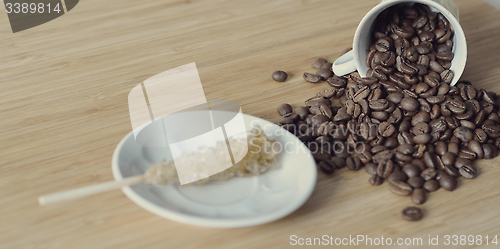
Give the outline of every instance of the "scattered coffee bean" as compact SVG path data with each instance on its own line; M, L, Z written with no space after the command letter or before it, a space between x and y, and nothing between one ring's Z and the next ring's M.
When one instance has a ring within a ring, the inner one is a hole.
M389 184L389 190L394 193L398 195L401 195L406 196L411 194L413 190L412 187L405 182L401 181L390 181Z
M293 113L292 112L292 107L288 104L285 103L278 106L277 110L280 115L283 116L287 114Z
M309 73L308 74L307 72L303 74L303 76L304 80L305 80L312 83L317 83L321 81L322 77L318 75Z
M312 63L312 67L318 69L320 69L325 63L329 63L328 62L326 59L322 58L319 58L315 59Z
M420 188L415 188L417 189L414 189L411 195L411 197L412 201L416 204L421 204L425 203L426 199L426 194L424 189Z
M402 216L405 220L412 221L417 221L423 218L423 214L420 208L414 207L406 207L402 212Z
M283 82L286 81L288 76L286 72L282 71L276 71L272 73L272 77L275 81L279 82Z
M436 180L429 180L424 183L423 188L427 190L429 192L433 192L439 189L440 187L440 185L438 181Z
M376 186L380 185L384 182L384 178L381 177L377 175L374 175L369 178L369 183L372 185Z
M457 181L455 177L449 176L449 175L445 173L439 180L439 185L444 189L448 191L451 191L455 189L457 185Z

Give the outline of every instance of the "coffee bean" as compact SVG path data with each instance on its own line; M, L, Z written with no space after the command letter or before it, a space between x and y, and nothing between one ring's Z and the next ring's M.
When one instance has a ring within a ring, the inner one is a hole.
M458 156L458 157L467 159L472 160L474 160L476 157L477 156L476 153L466 148L462 148L459 153Z
M332 73L331 69L327 68L321 68L317 70L316 75L320 76L323 80L326 80L333 76L333 71Z
M428 168L437 168L437 166L436 155L433 153L428 151L424 153L423 160L425 164Z
M415 145L414 144L413 137L407 132L402 132L398 134L397 139L397 140L400 145L405 144Z
M418 113L412 118L411 123L414 126L419 123L421 122L428 123L431 119L429 113L421 111L421 112Z
M421 173L421 171L419 167L415 165L411 164L406 164L402 169L402 170L407 176L411 178L411 177L415 177L420 175Z
M473 165L471 163L470 165L466 165L462 166L459 170L460 176L461 174L464 178L471 179L475 178L477 175L477 171Z
M294 113L298 115L299 115L300 119L304 120L309 114L309 109L305 107L301 106L297 107L296 106L293 110Z
M315 96L305 101L305 105L309 107L318 106L316 105L324 104L329 105L331 104L331 100L325 99L324 97L320 96Z
M391 93L385 98L389 101L395 104L399 104L402 100L404 96L401 92L393 92L395 93Z
M328 62L326 59L322 58L319 58L315 59L312 63L312 67L317 68L315 69L320 69L325 63L329 63Z
M402 215L405 220L412 221L417 221L421 219L422 219L423 215L422 210L416 207L407 207L402 211Z
M387 181L389 182L394 181L401 181L403 182L408 180L408 177L404 172L400 171L396 171L396 167L395 166L393 170L394 172L387 177Z
M382 136L386 137L390 137L396 130L396 129L393 124L392 124L388 122L382 122L379 126L379 132Z
M433 179L426 181L423 186L423 188L429 192L433 192L438 190L440 187L440 183L436 180Z
M474 140L472 140L468 143L468 147L472 152L476 153L477 157L477 158L482 159L484 156L483 150L481 145L478 141Z
M439 179L439 183L442 188L448 191L452 191L456 188L457 184L457 182L456 178L453 177L448 175L449 174L444 173L444 175Z
M430 126L426 123L425 122L421 122L417 124L416 124L412 129L413 134L416 135L429 134L431 130Z
M415 190L414 188L412 195L411 193L411 198L414 203L417 204L421 204L425 203L426 199L426 194L424 189L420 188L416 188Z
M361 160L357 157L348 157L346 160L346 164L349 169L355 171L361 169L362 165Z
M362 99L366 98L369 94L370 92L370 88L368 86L364 86L355 93L353 97L354 102L358 102Z
M379 162L377 169L377 175L383 178L387 178L393 171L394 165L391 159L387 161L383 161Z
M413 142L417 143L418 144L425 144L427 143L431 140L431 136L428 134L421 134L419 135L418 135L413 138Z
M300 118L297 114L293 113L289 113L287 114L286 114L281 117L280 124L291 124L295 122Z
M333 63L327 62L328 63L324 63L322 67L321 65L321 69L327 69L332 70L332 67Z
M394 193L398 195L407 196L411 194L413 190L411 186L406 183L402 181L390 181L389 184L389 190Z
M372 185L376 186L380 185L384 182L384 178L381 177L377 175L374 175L369 178L369 183Z
M454 75L453 71L449 70L442 71L440 75L444 83L445 82L446 84L450 84L453 79Z
M378 111L382 111L386 109L389 105L389 102L385 99L377 99L379 100L374 100L369 102L369 107L373 110Z
M347 84L347 79L345 77L341 77L334 75L333 76L327 79L328 85L329 83L332 87L339 88L344 88Z
M419 188L423 187L424 183L424 182L423 178L419 176L414 176L416 177L410 177L407 181L408 184L414 188Z
M333 116L332 110L327 106L329 105L323 104L322 104L317 108L316 113L316 114L321 115L323 115L329 118L330 120Z
M429 65L430 69L440 74L441 73L446 70L440 65L440 64L435 61L430 61Z
M286 81L288 76L286 72L282 71L276 71L272 73L272 77L275 81L279 82L283 82Z
M378 51L383 53L389 51L392 47L392 40L388 38L382 38L375 42L375 47Z
M482 126L482 130L489 136L493 138L495 138L500 137L500 126L495 124L485 124Z
M308 74L307 72L303 74L303 76L304 80L305 80L311 83L317 83L321 81L322 77L318 75L309 73Z
M402 99L400 103L401 108L408 111L413 111L417 110L420 106L417 100L413 98L407 97L406 97Z
M282 116L287 114L292 113L292 108L289 104L285 103L278 106L277 110L280 115Z
M459 127L454 130L454 135L462 141L467 143L468 142L474 138L474 134L471 129L464 127Z
M444 165L446 166L450 166L454 165L456 156L454 153L450 152L445 152L441 157L441 159Z
M371 175L377 175L377 165L373 163L369 163L365 165L365 168L364 166L366 172Z
M320 168L324 173L329 174L333 174L334 172L335 167L332 164L332 163L327 160L323 161L320 161L318 164Z
M409 144L403 144L399 146L396 149L396 151L401 153L405 155L409 155L413 154L415 150L414 147Z

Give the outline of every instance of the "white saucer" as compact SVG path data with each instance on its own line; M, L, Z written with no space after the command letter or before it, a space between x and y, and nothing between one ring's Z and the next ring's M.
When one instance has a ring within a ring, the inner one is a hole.
M283 150L277 157L280 163L280 169L271 171L257 177L245 178L235 178L225 182L212 182L205 185L195 186L188 186L172 185L165 187L158 187L146 184L142 184L122 188L123 192L135 203L148 211L165 218L186 224L209 227L240 227L257 225L277 220L291 213L300 207L310 196L315 186L317 174L316 164L309 151L297 137L271 122L249 115L243 114L247 131L254 125L259 125L266 133L270 139L279 141L288 150ZM117 180L144 173L149 166L164 159L171 160L169 149L142 147L135 142L133 131L119 143L113 154L112 165L113 176Z

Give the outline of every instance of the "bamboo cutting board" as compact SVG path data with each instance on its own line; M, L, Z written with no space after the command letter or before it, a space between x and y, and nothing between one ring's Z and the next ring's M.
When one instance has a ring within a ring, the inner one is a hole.
M147 212L133 203L120 191L110 192L80 200L43 207L37 205L39 195L101 182L113 179L110 166L112 153L121 138L131 131L127 102L128 92L140 82L162 71L196 61L207 99L224 99L237 101L242 107L243 112L277 122L279 117L274 108L284 102L296 105L328 86L324 83L315 85L304 82L301 75L305 71L314 72L310 66L313 59L323 57L332 60L352 44L352 38L357 25L363 16L378 0L233 1L229 0L144 1L128 0L84 0L66 15L40 26L13 34L8 23L7 15L0 15L0 80L0 248L278 248L290 246L290 236L295 235L299 238L313 238L328 235L339 239L363 234L373 238L422 238L426 245L429 237L439 237L442 247L445 235L489 235L490 241L496 235L500 236L500 159L477 161L480 175L474 180L460 180L458 189L452 192L441 190L432 194L423 206L425 219L412 223L402 220L400 213L403 208L412 204L410 199L396 196L387 190L387 184L377 187L369 186L367 173L341 170L331 177L320 173L315 190L304 206L289 216L271 223L254 227L234 229L214 229L189 226L164 219ZM456 0L469 48L467 67L462 78L469 80L477 87L500 93L500 11L479 0ZM288 82L278 83L271 80L273 70L286 70L290 74ZM469 245L460 248L474 248Z

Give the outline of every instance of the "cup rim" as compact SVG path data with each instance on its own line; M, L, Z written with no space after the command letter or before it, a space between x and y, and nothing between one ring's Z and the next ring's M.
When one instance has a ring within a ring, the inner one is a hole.
M457 83L463 73L467 59L467 46L465 34L458 20L450 11L440 4L431 0L386 0L373 7L369 12L365 14L356 30L353 41L353 54L354 62L359 73L362 77L366 77L366 72L359 69L368 68L364 63L366 58L360 61L359 54L359 40L362 30L360 27L371 17L376 14L377 16L384 10L392 6L402 3L421 3L427 5L436 9L448 19L454 30L454 35L457 42L463 43L463 49L460 51L455 51L455 58L453 58L450 69L453 69L454 76L453 81L449 84L452 86ZM455 60L457 53L464 59L460 61ZM455 61L456 64L452 63Z

